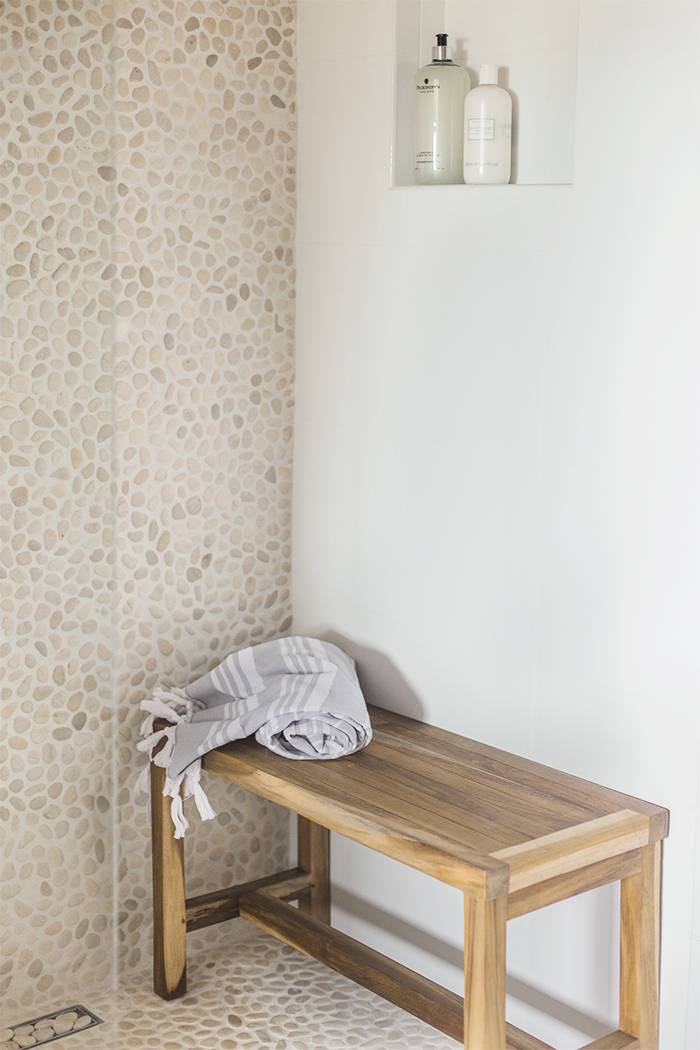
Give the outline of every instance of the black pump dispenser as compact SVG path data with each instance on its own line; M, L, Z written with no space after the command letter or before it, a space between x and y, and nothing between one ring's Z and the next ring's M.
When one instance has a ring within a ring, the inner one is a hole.
M432 49L432 62L451 62L451 50L447 44L448 34L444 33L436 34L436 44Z

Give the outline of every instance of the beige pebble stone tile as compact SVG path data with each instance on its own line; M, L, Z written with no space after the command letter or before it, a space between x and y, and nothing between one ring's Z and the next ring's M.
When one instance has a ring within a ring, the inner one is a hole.
M71 1036L64 1050L152 1050L156 1045L163 1050L387 1050L449 1050L456 1045L454 1041L355 984L266 935L254 932L238 940L235 924L228 924L233 933L228 944L209 951L201 942L189 955L188 992L182 999L166 1003L154 996L150 988L150 972L146 969L124 976L118 1000L95 997L90 1005L109 1021L106 1025Z
M0 255L3 353L0 362L0 832L2 841L3 951L0 961L0 1026L81 999L80 988L144 966L150 950L148 817L132 803L130 787L140 765L134 751L139 700L159 682L183 685L234 649L284 632L290 624L290 519L294 332L295 114L295 14L293 3L156 0L6 0L0 7L0 164ZM211 787L217 821L191 830L186 847L189 892L199 893L287 865L287 817L237 788ZM226 935L214 929L204 941L213 950Z
M53 1027L57 1035L65 1035L73 1030L74 1021L77 1019L77 1015L71 1016L64 1014L57 1017L53 1023Z

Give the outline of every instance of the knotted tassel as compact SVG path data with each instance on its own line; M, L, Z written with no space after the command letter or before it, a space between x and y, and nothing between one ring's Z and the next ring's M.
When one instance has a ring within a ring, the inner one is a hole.
M201 786L200 780L201 774L201 760L197 760L187 770L185 776L185 798L193 797L200 817L204 821L216 818L216 813L211 806L205 792Z
M139 734L142 738L150 735L154 732L155 717L149 714L142 722L140 727Z
M171 759L176 742L175 733L175 726L163 731L166 741L165 745L160 750L157 754L151 756L151 760L153 764L162 768L167 768Z
M179 794L172 799L171 806L171 818L175 828L174 839L182 839L189 827L189 823L184 815L183 804L182 800Z
M174 732L174 727L157 731L144 739L140 740L136 743L137 750L144 752L148 752L149 758L153 761L153 750L160 740L165 739L170 740Z
M154 723L156 718L163 718L171 723L177 723L183 720L190 721L193 711L201 706L198 702L190 700L184 689L174 687L170 689L155 688L149 699L140 702L141 710L148 712L147 717L143 720L140 731L141 736L150 735L153 731Z
M164 785L163 796L172 798L170 810L172 819L175 829L174 838L179 839L183 838L189 826L187 819L184 814L183 803L181 795L181 786L184 778L184 774L180 774L177 778L173 779L167 777Z
M141 702L140 706L142 710L149 712L152 717L158 718L162 718L171 723L178 723L184 719L185 715L177 712L174 708L168 705L158 698L153 698Z
M170 687L166 689L161 687L156 687L152 693L152 699L161 701L169 705L176 706L186 704L189 699L187 692L184 688L176 687Z
M136 745L139 751L148 753L150 761L157 766L168 770L176 743L176 731L179 724L191 721L194 712L204 708L204 702L190 699L184 689L174 688L168 689L156 688L148 699L141 702L140 707L147 714L141 726L140 733L142 738ZM202 820L210 820L216 816L200 784L201 762L197 761L184 773L174 779L166 776L163 794L171 798L171 815L175 829L175 839L183 838L189 826L184 810L181 789L184 779L184 798L192 797ZM133 793L139 799L148 799L149 777L149 765L145 765L134 784ZM170 723L168 728L154 731L155 719L163 719ZM161 741L165 743L155 755L155 749Z
M196 783L193 794L195 804L202 821L210 820L216 818L216 813L211 806L207 796L200 784Z

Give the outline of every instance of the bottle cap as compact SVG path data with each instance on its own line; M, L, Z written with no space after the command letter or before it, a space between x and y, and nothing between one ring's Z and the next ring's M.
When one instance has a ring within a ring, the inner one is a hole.
M452 49L446 45L448 36L446 33L436 34L436 44L432 49L432 57L433 61L442 61L447 62L451 61Z
M498 85L499 79L499 67L495 64L487 63L480 66L479 79L479 85Z

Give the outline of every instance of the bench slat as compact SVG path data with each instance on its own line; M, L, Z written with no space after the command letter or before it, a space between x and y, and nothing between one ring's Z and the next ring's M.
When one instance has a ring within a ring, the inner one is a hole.
M369 709L373 725L389 738L396 738L435 755L439 754L465 765L498 775L511 783L534 789L554 798L588 807L595 807L599 816L625 809L647 814L651 819L651 830L653 841L668 835L668 811L662 807L509 752L388 710L370 705Z
M243 746L227 745L206 755L203 760L204 769L237 783L263 797L328 828L463 890L468 890L479 898L498 896L506 892L509 866L485 853L448 840L438 832L426 830L398 814L391 813L370 802L354 803L347 793L326 784L320 788L290 782L287 766L307 766L313 763L294 763L269 753L251 757L247 743ZM274 758L275 774L259 766L265 765Z
M204 767L304 817L486 900L508 892L510 868L518 869L510 882L511 893L530 884L523 875L524 866L539 873L535 878L547 879L634 848L637 840L618 836L604 851L588 856L568 833L604 819L631 813L646 828L646 841L653 841L667 832L668 813L665 810L489 746L376 707L370 707L375 737L364 751L332 762L291 762L249 740L232 743L204 756ZM571 849L573 855L550 868L535 857L551 856L552 836L562 836L563 850ZM540 843L544 854L533 853ZM639 829L639 845L645 834Z

